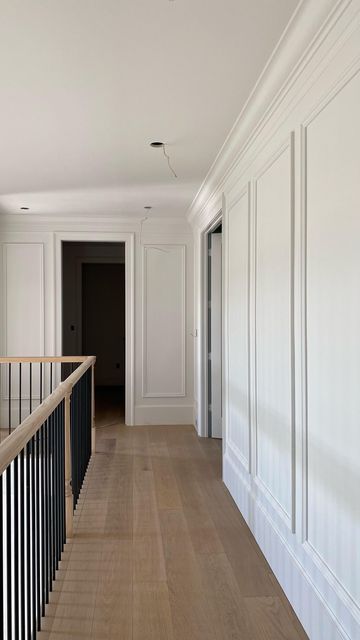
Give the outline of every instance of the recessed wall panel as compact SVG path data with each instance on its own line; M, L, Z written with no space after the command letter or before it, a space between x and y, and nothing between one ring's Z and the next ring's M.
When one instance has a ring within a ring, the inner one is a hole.
M160 245L158 246L145 246L144 251L144 283L143 306L143 397L173 397L185 395L185 247L181 245Z
M360 100L360 74L358 73L325 105L306 127L307 225L307 338L308 423L307 458L308 464L307 493L307 535L309 544L358 605L360 604L360 501L359 497L360 407L360 248L360 121L358 115Z
M38 243L4 244L4 272L5 312L5 343L6 355L15 356L43 355L44 351L44 277L43 254L43 244Z
M256 345L256 473L261 484L285 519L292 519L293 463L292 455L293 437L292 354L293 347L292 320L292 262L293 258L292 241L292 151L290 140L269 162L256 181Z
M237 202L229 208L228 215L228 353L229 370L228 375L229 412L228 425L229 431L228 435L230 444L233 444L240 454L245 465L249 466L249 432L250 426L249 403L249 332L248 318L249 308L249 197L247 189Z

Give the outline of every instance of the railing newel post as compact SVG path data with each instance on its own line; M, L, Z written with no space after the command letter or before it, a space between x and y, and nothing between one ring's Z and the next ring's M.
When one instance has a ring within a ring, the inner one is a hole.
M70 391L66 393L64 400L65 400L65 491L66 513L66 538L73 538L73 503L72 480L71 448L71 408L70 410L72 392Z

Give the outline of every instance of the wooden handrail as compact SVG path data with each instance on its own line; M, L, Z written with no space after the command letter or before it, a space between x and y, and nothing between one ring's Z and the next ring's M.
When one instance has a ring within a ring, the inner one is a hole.
M96 360L96 356L89 356L78 361L82 363L64 382L60 383L56 389L0 444L0 476L9 465L24 448L29 441L37 432L51 414L65 397L70 395L73 387L88 369L94 365ZM28 360L21 360L23 362Z
M88 356L29 356L19 357L13 356L11 357L0 357L0 364L19 363L81 363L87 360Z

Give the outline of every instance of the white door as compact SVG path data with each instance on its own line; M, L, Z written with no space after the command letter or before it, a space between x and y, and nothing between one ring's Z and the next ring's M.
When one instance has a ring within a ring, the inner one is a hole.
M210 399L209 415L211 423L210 433L213 438L222 438L222 233L214 233L211 235L210 284L210 351L209 355L210 371Z

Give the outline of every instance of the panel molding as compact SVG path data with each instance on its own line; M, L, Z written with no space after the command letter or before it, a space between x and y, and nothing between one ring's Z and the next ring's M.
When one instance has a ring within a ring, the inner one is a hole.
M309 509L309 467L308 463L309 447L308 402L308 364L307 333L308 321L307 294L308 264L307 259L307 221L308 217L307 204L307 177L308 173L307 152L307 144L308 128L318 117L360 72L360 55L355 60L344 72L334 85L325 93L299 125L300 151L300 186L301 190L300 199L300 293L301 336L301 435L302 441L301 464L302 491L301 536L302 547L306 555L318 568L339 598L344 602L347 608L360 626L360 605L344 586L329 565L310 541L308 535Z
M247 222L248 226L247 245L248 252L247 261L247 326L246 330L247 336L247 348L248 356L247 369L248 419L248 446L247 457L231 438L230 422L226 430L226 446L229 445L240 462L249 475L252 471L252 450L251 441L252 427L251 404L251 387L250 354L251 349L250 338L250 270L251 254L250 245L251 223L251 211L250 182L248 182L237 191L229 201L226 212L227 222L227 228L229 229L231 212L234 208L243 198L247 198ZM230 336L229 313L227 313L227 319L226 326L227 332L226 347L227 351L226 358L227 384L230 379ZM230 286L229 280L230 262L230 252L228 248L228 239L227 237L226 253L227 257L226 264L226 299L230 301L230 294L229 290ZM226 413L229 421L230 414L229 407L229 399L227 394L226 401L228 405ZM229 230L226 236L229 237Z
M254 176L252 183L253 187L254 228L253 241L253 312L255 327L253 339L254 375L255 382L253 396L254 405L253 458L253 467L254 482L293 534L296 530L296 430L295 407L295 344L294 321L294 273L295 205L294 196L295 174L294 151L294 131L290 131L286 138L267 159L259 170ZM258 459L258 368L257 361L258 351L257 328L257 292L258 270L258 249L257 240L258 218L258 182L288 150L290 157L290 200L289 204L290 222L290 298L289 302L290 310L290 345L291 411L290 434L291 449L290 456L290 481L291 485L290 502L290 513L286 510L263 480L259 474Z
M186 244L170 243L143 244L142 247L142 288L141 297L142 315L141 313L142 325L141 331L142 335L142 398L161 398L186 397ZM148 282L147 275L147 252L152 249L164 250L164 246L170 249L181 249L181 299L182 303L181 322L181 357L180 361L181 367L181 388L177 390L166 392L160 390L156 392L149 392L148 387L147 364L147 286Z
M12 242L4 242L3 247L3 298L5 302L3 310L4 331L3 336L5 352L6 355L14 355L8 353L8 318L7 314L8 306L8 285L7 278L8 274L7 263L7 256L9 247L14 246L36 246L41 248L40 259L41 276L40 289L39 287L41 307L40 310L39 335L40 354L32 354L35 355L43 355L45 352L45 285L44 262L44 242L19 241L19 242L14 241Z

